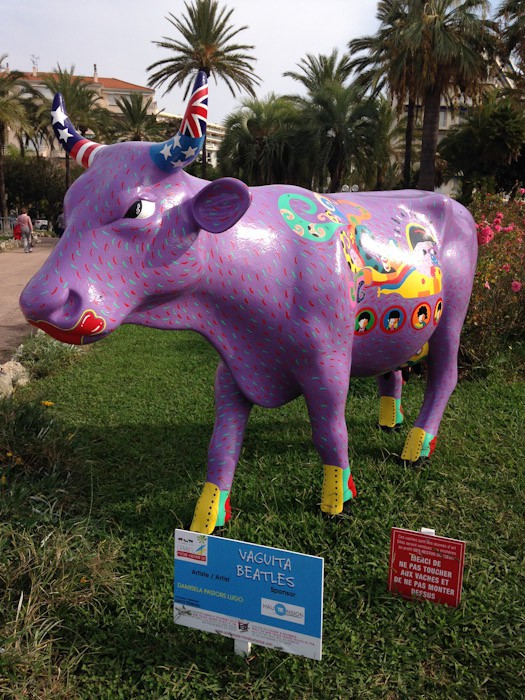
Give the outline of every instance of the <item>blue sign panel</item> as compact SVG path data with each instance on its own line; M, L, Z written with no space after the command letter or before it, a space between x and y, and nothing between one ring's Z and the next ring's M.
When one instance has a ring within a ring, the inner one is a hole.
M321 659L323 589L324 562L322 558L184 530L175 530L174 617L176 623L195 628L213 632L316 659Z

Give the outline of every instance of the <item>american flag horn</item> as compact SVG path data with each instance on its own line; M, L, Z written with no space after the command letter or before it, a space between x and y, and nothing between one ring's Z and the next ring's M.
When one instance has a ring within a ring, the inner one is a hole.
M199 71L193 87L192 93L178 132L174 137L162 143L151 145L150 154L155 164L161 169L172 172L177 168L184 168L197 158L204 144L208 112L208 92L207 75L205 71Z
M56 93L53 100L51 114L53 130L57 139L66 151L81 165L86 168L90 166L95 156L104 146L88 139L78 133L72 124L66 111L64 100L61 93Z

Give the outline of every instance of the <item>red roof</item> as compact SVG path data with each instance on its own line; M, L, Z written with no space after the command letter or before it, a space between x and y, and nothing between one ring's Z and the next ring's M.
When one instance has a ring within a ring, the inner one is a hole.
M130 91L134 90L144 92L154 93L154 90L150 88L134 84L114 78L97 77L96 81L93 77L81 76L73 76L81 79L91 85L99 85L104 88L110 90L123 90ZM48 72L39 72L35 75L32 73L23 73L24 79L30 82L42 82L43 79L49 77L57 78L59 74Z

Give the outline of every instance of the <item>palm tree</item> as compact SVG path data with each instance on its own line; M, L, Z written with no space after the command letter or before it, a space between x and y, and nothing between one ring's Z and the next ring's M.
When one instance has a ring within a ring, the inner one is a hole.
M23 156L28 145L32 144L36 158L40 157L42 144L46 144L51 148L54 137L49 118L49 111L47 105L43 105L42 100L36 97L33 88L23 80L20 83L21 88L20 97L23 101L27 119L16 131L16 138L18 139L21 155Z
M132 93L131 95L120 98L116 100L116 104L119 108L122 114L118 116L115 130L119 140L130 141L141 141L145 140L152 141L156 140L160 135L160 129L154 114L150 113L151 104L153 100L149 97L145 102L142 95L137 93Z
M296 159L298 151L295 145L300 123L300 113L291 101L284 97L278 97L272 93L263 100L251 99L244 100L241 108L228 116L225 123L226 135L220 146L219 157L222 173L239 177L250 185L256 185L297 182L301 168Z
M487 0L465 0L459 4L454 0L437 0L433 3L424 4L418 0L419 6L407 33L421 57L422 77L424 87L423 100L424 112L422 134L420 168L418 189L434 190L435 163L438 135L440 107L443 98L456 90L460 91L466 96L476 99L486 88L492 57L496 48L495 24L482 18L483 13L488 12L489 6Z
M302 84L307 90L307 96L293 95L288 97L302 110L303 118L296 134L296 157L300 163L308 162L309 181L306 185L320 190L324 188L327 173L331 180L331 186L338 189L342 181L343 173L347 174L356 141L349 136L348 129L358 113L352 111L361 98L362 90L350 89L344 86L351 72L348 55L344 54L340 59L336 49L329 55L320 55L307 54L297 65L299 71L287 71L283 75L289 77ZM340 108L341 114L336 114Z
M28 122L24 106L23 100L20 96L20 90L19 90L22 74L18 72L10 72L2 68L3 63L7 57L7 53L0 55L0 217L4 218L7 217L7 208L5 182L4 167L4 153L7 137L7 129L9 128L17 130L22 127L28 126Z
M304 109L304 120L312 131L312 138L305 142L305 148L309 150L313 141L318 143L318 165L327 170L330 180L330 191L340 191L345 179L364 170L365 161L373 157L375 133L378 117L378 106L375 100L364 95L361 87L354 84L347 87L333 83L326 83L323 87L312 94L311 99Z
M497 11L497 17L504 21L503 37L509 55L515 56L518 64L522 71L525 71L525 0L504 0L499 7Z
M308 53L297 65L299 71L286 71L283 75L291 78L301 83L310 95L322 87L328 82L334 82L342 85L348 78L351 72L349 58L345 53L339 60L337 48L328 56L321 54L317 56Z
M389 100L380 95L376 100L376 117L372 128L369 134L371 157L362 159L358 164L358 175L365 188L369 190L376 190L393 189L398 185L400 177L400 169L399 165L403 157L403 128L397 117L396 111L392 107Z
M62 69L59 64L51 74L43 78L43 83L52 96L58 92L62 94L71 120L76 126L81 134L85 136L87 130L96 128L96 108L100 97L89 85L83 77L74 75L75 68L73 65L70 70ZM66 189L71 185L70 156L66 151L65 161L66 165ZM42 97L49 114L52 100Z
M483 18L490 8L487 0L399 0L388 0L385 4L389 21L394 19L393 30L389 34L386 25L381 27L377 38L382 40L382 52L372 55L383 61L388 70L386 78L396 95L403 86L404 75L399 70L405 60L407 68L407 94L421 99L424 112L422 136L420 168L418 188L434 190L435 162L439 123L440 106L443 99L458 90L467 97L476 98L485 88L491 62L496 46L496 24Z
M376 35L361 37L353 40L348 44L351 55L355 56L349 63L349 67L357 73L356 82L370 90L372 95L377 95L386 89L395 99L398 117L407 105L403 171L402 181L403 187L408 187L411 179L412 147L417 104L422 92L421 73L418 63L418 56L404 31L410 23L411 4L409 0L380 0L377 7L376 18L381 22Z
M218 0L195 0L186 2L179 18L172 13L166 18L181 35L181 40L164 37L162 41L153 42L159 47L169 50L173 54L150 65L147 70L152 72L148 83L151 88L167 84L165 94L174 87L186 83L184 97L186 99L196 73L201 70L205 71L208 77L213 76L216 82L220 78L228 87L233 96L242 89L255 98L254 86L259 84L259 79L252 67L255 60L250 52L255 46L235 43L234 40L247 26L236 28L231 25L232 10L225 7L220 8ZM206 144L204 143L202 154L202 176L206 176Z

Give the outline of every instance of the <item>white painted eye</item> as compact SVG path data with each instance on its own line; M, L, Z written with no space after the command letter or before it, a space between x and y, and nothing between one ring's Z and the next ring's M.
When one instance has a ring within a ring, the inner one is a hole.
M147 200L138 200L133 203L124 216L124 218L139 219L145 219L149 217L154 213L155 209L155 203Z

